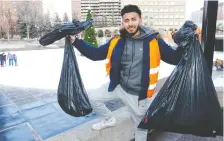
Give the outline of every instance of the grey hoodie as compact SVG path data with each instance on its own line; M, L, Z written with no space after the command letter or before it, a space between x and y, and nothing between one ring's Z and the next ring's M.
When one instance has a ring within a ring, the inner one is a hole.
M139 95L140 92L142 87L141 82L142 75L143 61L143 43L144 39L145 39L153 33L153 30L144 26L140 26L140 35L137 36L133 38L127 38L125 44L123 53L121 61L120 82L121 87L128 93L131 94L135 95Z

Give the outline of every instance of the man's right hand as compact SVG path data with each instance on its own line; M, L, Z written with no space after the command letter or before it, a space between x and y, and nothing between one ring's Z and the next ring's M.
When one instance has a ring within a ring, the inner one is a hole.
M70 38L71 44L74 43L74 42L77 37L77 35L70 35Z

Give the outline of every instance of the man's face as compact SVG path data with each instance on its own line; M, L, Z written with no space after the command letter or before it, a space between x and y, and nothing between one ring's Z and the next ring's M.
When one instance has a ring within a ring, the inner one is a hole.
M137 30L139 25L140 25L142 20L141 19L139 15L137 15L139 14L135 12L131 12L129 13L125 13L122 17L122 24L126 31L130 34L136 33L136 29Z

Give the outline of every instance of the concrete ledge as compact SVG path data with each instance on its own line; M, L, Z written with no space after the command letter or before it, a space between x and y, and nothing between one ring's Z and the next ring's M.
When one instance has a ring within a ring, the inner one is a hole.
M46 140L49 141L129 141L134 138L133 124L131 120L130 114L128 111L127 107L123 107L113 112L113 114L116 118L117 120L117 124L115 127L109 128L99 131L95 131L91 129L91 126L95 123L100 121L102 119L101 118L91 121L75 128L69 130L53 137L52 137Z
M127 107L123 107L113 112L113 114L116 118L117 120L117 124L115 127L109 128L99 131L95 131L91 129L91 127L94 123L98 122L102 119L101 118L91 121L75 128L69 130L53 137L50 138L46 141L132 141L130 140L135 141L133 139L134 137L133 124L129 113ZM166 132L159 132L155 131L152 135L148 136L148 141L222 141L224 137L218 136L216 138L208 137L200 137L192 135ZM221 105L223 108L223 87L216 87L217 94ZM164 82L165 82L166 78L164 78L160 80L158 84L157 91L160 89Z
M187 134L172 133L170 132L159 132L155 131L152 135L148 137L148 141L223 141L223 137L222 136L210 137L203 137Z

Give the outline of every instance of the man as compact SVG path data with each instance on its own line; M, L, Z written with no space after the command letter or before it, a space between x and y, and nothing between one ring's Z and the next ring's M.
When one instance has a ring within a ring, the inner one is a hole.
M76 48L85 56L90 59L95 61L107 59L106 69L108 74L110 77L110 83L105 84L99 88L89 93L89 99L92 106L95 111L104 118L101 122L93 125L92 128L95 130L101 130L107 127L116 126L116 120L111 113L111 112L104 104L105 101L120 98L129 109L135 128L135 141L147 141L147 130L136 128L145 114L155 95L155 89L158 78L158 74L160 59L170 64L176 65L181 58L182 52L181 48L174 50L155 34L151 28L147 28L141 25L142 21L141 14L141 10L135 5L127 5L121 10L122 22L122 28L119 36L113 38L107 43L98 48L90 46L82 40L75 38L75 36L71 36L71 41Z
M219 59L216 59L215 63L216 69L216 70L223 70L223 61ZM221 69L219 69L219 68L220 68Z
M3 53L3 58L2 56L3 62L3 66L6 66L6 63L7 57L4 51Z
M0 52L0 67L3 67L3 53L1 54Z
M18 66L17 58L16 54L13 54L12 56L14 63L15 66Z

